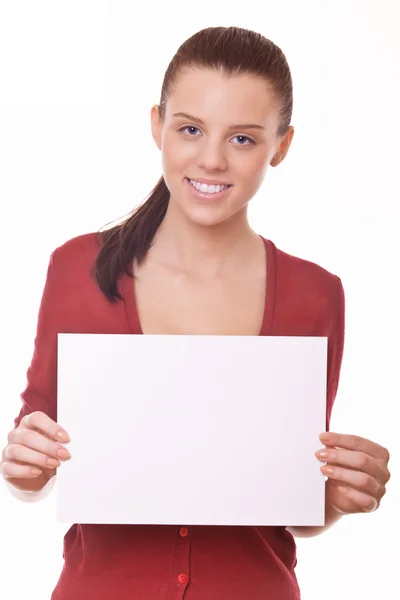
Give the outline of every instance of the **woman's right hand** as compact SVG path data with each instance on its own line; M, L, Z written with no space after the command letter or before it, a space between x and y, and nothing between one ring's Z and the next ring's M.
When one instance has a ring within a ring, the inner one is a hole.
M8 436L8 445L3 449L1 464L1 473L5 479L19 489L27 491L39 491L55 474L62 461L70 459L70 452L61 444L70 441L69 434L45 413L37 411L23 417L18 427L12 430Z

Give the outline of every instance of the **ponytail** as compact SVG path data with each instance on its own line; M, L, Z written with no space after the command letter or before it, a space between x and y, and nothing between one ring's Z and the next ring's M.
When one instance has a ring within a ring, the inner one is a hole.
M159 180L147 199L139 208L135 209L124 222L106 231L98 232L102 245L93 267L93 274L102 292L112 302L122 298L118 291L118 278L122 271L130 276L134 276L130 268L134 259L139 264L143 261L153 241L155 235L166 214L169 202L170 193L162 176Z

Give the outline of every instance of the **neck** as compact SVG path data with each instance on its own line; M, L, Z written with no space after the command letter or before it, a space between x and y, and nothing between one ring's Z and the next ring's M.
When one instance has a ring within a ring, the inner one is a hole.
M199 225L190 221L172 207L170 202L166 215L155 237L154 243L150 249L149 256L153 260L167 264L182 271L207 275L218 275L233 268L237 268L238 264L247 264L260 245L261 239L251 228L247 219L247 211L236 215L220 224L209 226Z

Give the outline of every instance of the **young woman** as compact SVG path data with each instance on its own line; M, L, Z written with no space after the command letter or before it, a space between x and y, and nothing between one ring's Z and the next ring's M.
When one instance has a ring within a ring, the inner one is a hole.
M151 108L152 135L163 156L163 175L145 203L123 223L99 234L80 235L57 248L51 256L39 314L35 347L21 409L2 456L2 473L17 495L39 494L55 476L61 461L71 458L64 444L70 437L57 423L56 378L57 333L104 333L328 336L327 430L338 385L344 342L344 293L340 278L314 263L287 254L249 228L246 206L260 187L269 165L277 166L284 160L293 139L291 74L282 50L259 34L245 29L216 27L200 31L182 45L168 67L162 87L160 105ZM157 526L73 525L64 538L64 569L52 596L53 600L121 600L130 598L152 600L259 600L263 599L298 600L300 595L295 573L296 549L293 535L316 536L346 514L376 510L389 480L387 449L357 435L321 434L321 452L315 454L328 465L321 467L326 476L326 527L251 527ZM112 486L112 473L104 472L104 486Z

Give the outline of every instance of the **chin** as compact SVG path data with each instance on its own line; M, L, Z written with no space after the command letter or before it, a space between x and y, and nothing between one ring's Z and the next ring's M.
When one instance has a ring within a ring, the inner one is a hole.
M200 207L194 210L193 207L189 210L186 208L184 212L186 219L192 224L201 227L214 227L225 223L234 217L236 213L228 210L221 207L217 210L210 207Z
M214 227L230 220L235 217L237 218L244 208L243 203L238 203L237 198L229 196L222 201L211 202L194 199L190 195L177 193L176 196L172 191L170 198L170 209L172 213L179 214L190 224L201 227Z

